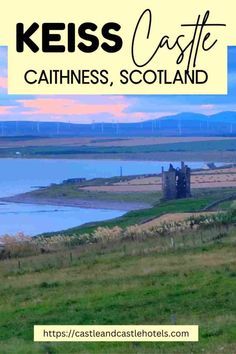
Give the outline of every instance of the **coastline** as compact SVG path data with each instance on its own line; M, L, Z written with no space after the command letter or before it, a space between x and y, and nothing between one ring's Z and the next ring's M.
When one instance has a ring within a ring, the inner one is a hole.
M29 204L44 205L62 206L92 209L117 210L124 211L129 212L127 211L146 209L151 207L151 205L147 203L129 202L111 201L93 200L89 200L76 198L70 199L57 197L59 198L38 198L34 196L27 195L28 194L21 194L9 197L0 198L0 202Z

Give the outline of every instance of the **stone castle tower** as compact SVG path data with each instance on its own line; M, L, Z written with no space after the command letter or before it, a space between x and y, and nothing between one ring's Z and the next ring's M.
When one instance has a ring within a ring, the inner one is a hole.
M162 184L163 198L167 200L176 199L187 198L191 197L191 170L188 166L183 163L185 162L181 162L181 168L179 169L180 168L175 169L171 163L168 171L164 171L163 167L162 169Z

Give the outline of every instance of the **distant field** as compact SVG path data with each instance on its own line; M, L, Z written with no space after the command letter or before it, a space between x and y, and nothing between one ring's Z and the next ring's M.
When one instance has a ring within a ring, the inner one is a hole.
M228 151L236 151L236 139L222 139L220 140L191 141L183 142L173 142L158 144L137 145L130 146L126 145L120 146L116 146L116 141L114 141L112 145L108 146L95 146L91 144L78 146L74 145L70 146L56 145L45 146L45 145L40 146L26 147L28 148L23 147L18 150L23 154L29 155L31 154L36 156L42 154L50 155L57 154L69 154L67 155L78 153L90 154L94 153L98 154L115 153L135 153L133 154L142 153L160 152L189 151L193 152L200 151ZM1 153L7 152L8 149L1 148ZM13 149L9 149L9 152L13 152Z
M168 144L193 142L212 141L233 140L236 138L228 137L149 137L147 138L134 138L117 140L105 141L103 143L102 139L99 141L95 142L91 142L91 145L96 146L105 146L109 147L116 146L143 146Z
M128 192L132 193L137 192L149 192L161 191L162 187L162 180L160 176L151 177L135 178L130 180L119 182L112 183L108 185L92 185L81 189L93 192ZM204 189L213 188L236 187L236 168L225 168L227 169L211 170L204 170L196 172L193 171L191 178L191 188L193 189L206 188Z
M90 138L82 137L78 138L74 137L66 138L33 138L12 138L0 138L0 148L28 147L53 146L85 146L109 147L118 146L116 147L124 146L142 146L177 143L186 142L211 141L233 140L236 138L226 137L151 137L147 138L143 137L133 138L95 138Z
M86 138L82 139L65 139L39 140L35 139L31 141L17 141L9 142L5 140L0 144L0 157L51 158L113 158L136 159L159 159L163 160L164 156L166 160L173 160L178 157L179 161L189 156L189 161L193 160L219 161L217 162L228 160L235 161L236 143L236 139L224 138L161 138L117 140L118 139L106 141L98 140L93 141Z
M37 158L60 159L110 159L146 161L190 161L223 162L236 163L236 138L230 138L218 137L214 138L210 137L204 138L184 138L161 138L107 139L75 138L30 139L24 138L14 138L0 139L0 158Z

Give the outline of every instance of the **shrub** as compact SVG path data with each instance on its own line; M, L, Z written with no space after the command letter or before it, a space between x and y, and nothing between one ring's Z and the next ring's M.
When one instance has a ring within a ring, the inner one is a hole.
M93 232L92 236L94 241L98 242L99 241L105 242L108 241L116 240L120 238L121 238L122 233L122 229L119 227L117 226L112 228L104 227L99 227Z

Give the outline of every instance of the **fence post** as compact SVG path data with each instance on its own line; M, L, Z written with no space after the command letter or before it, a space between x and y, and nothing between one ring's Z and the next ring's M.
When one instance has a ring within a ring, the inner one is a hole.
M185 234L183 232L182 237L183 246L185 249Z
M127 249L126 245L124 243L123 249L124 255L126 255Z
M171 246L174 250L175 248L175 241L173 237L171 237Z
M204 241L203 239L203 235L201 230L200 237L202 245Z
M172 325L176 325L177 321L176 320L176 314L172 314L171 317L171 323Z

